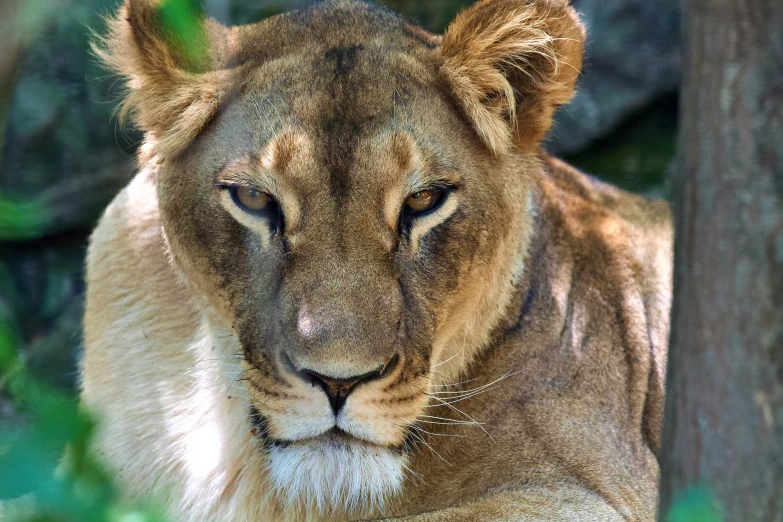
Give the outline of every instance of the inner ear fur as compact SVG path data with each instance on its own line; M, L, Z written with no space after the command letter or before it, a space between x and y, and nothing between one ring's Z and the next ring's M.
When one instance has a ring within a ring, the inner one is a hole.
M570 101L581 68L586 34L578 15L566 0L482 0L459 14L444 33L441 51L444 60L441 70L484 144L497 155L507 152L515 144L522 149L537 147L551 126L555 108Z
M106 66L125 78L127 93L119 111L121 122L130 114L137 125L155 142L156 152L162 156L175 155L191 142L212 118L229 93L232 70L213 68L217 51L212 43L224 40L229 30L213 20L207 20L201 11L190 12L192 24L189 31L177 33L173 28L168 28L163 7L164 0L125 0L115 18L109 20L107 34L94 42L93 51ZM187 35L189 41L183 41L182 35Z

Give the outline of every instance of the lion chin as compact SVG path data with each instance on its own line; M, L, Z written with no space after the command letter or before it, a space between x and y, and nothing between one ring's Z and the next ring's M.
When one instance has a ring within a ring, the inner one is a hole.
M376 509L383 512L385 500L401 492L407 462L403 452L368 443L344 433L332 431L315 438L293 442L272 442L268 444L268 472L273 491L287 506L309 511L314 510L320 513L354 512L358 509Z

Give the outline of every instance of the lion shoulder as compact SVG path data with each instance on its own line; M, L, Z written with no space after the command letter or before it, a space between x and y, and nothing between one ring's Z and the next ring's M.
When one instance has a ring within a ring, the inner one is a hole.
M655 450L659 447L663 410L664 383L670 323L673 265L673 228L672 215L667 202L633 194L589 176L558 160L551 159L543 184L545 220L549 221L548 235L565 259L557 261L572 265L572 285L569 297L604 320L595 321L590 333L602 339L613 339L611 331L622 331L622 346L614 347L641 364L635 370L647 375L645 391L637 402L644 409L643 432L649 446ZM618 359L607 357L606 361Z

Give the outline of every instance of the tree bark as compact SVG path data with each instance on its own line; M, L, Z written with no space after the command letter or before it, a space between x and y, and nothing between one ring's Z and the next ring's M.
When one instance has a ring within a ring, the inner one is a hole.
M674 208L676 225L675 290L662 459L661 520L783 521L783 0L684 0L683 25L685 61L682 97L679 166L673 180Z

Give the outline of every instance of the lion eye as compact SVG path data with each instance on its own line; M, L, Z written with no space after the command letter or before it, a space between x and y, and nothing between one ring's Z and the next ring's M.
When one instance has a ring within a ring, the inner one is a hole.
M232 190L235 201L240 207L251 212L259 212L265 210L273 200L269 195L254 188L242 187L237 187Z
M423 191L417 192L409 196L405 203L406 209L409 214L416 215L427 213L437 207L437 206L443 198L444 192L440 190L427 190Z

